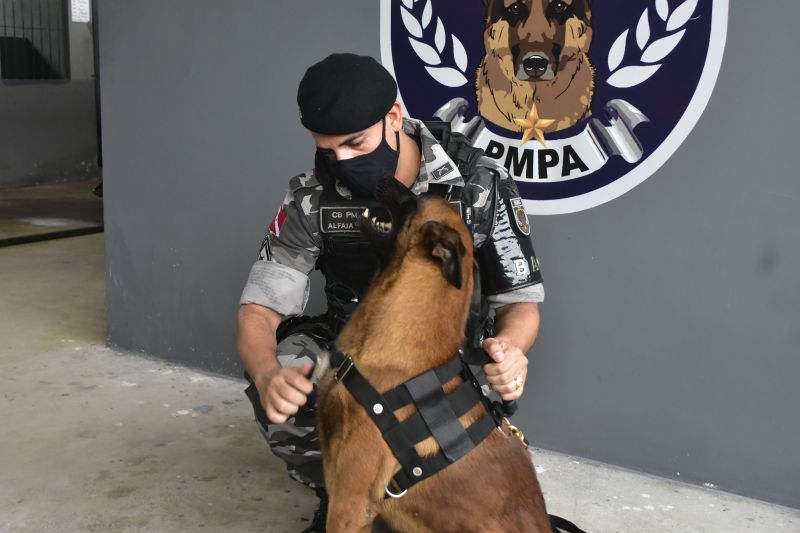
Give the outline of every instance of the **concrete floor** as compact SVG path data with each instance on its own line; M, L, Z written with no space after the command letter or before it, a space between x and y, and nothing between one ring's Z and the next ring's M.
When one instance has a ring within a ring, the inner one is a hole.
M0 532L185 532L192 531L297 532L304 528L316 504L312 494L289 480L258 434L240 381L205 374L133 354L120 353L105 347L103 253L102 234L0 249L0 417L4 425L0 437ZM570 518L590 532L800 532L800 512L706 488L685 485L542 450L533 452L550 511Z
M103 200L92 193L99 181L96 177L85 180L59 184L30 187L0 188L0 245L26 237L36 236L41 237L47 234L70 231L87 230L92 228L101 229L103 224Z

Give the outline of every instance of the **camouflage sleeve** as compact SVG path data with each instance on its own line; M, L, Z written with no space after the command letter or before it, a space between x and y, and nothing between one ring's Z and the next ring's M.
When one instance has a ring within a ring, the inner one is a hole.
M254 303L270 308L284 315L298 315L302 313L308 300L310 284L308 275L314 267L316 260L320 253L321 243L319 228L315 226L318 218L312 215L318 211L318 195L316 187L307 187L308 175L302 175L292 179L289 191L275 216L270 224L268 232L262 243L258 259L252 267L240 300L241 304Z
M531 237L531 227L515 182L501 165L491 158L483 157L476 164L474 174L468 178L464 193L466 205L472 207L474 220L473 231L477 257L481 267L483 291L491 307L495 308L512 303L524 302L541 303L544 299L544 289L538 260L534 252Z

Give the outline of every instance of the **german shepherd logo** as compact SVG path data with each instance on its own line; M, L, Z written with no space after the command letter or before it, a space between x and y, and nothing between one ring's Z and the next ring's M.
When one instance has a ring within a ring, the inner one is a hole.
M588 55L592 40L592 25L591 0L485 0L487 11L484 35L485 56L478 69L476 84L478 106L481 116L499 126L512 131L522 131L513 119L525 118L535 103L540 116L555 121L543 131L558 131L572 126L589 116L594 88L594 71Z
M687 138L711 97L724 52L730 0L605 0L601 3L585 0L381 0L381 59L398 81L400 97L410 116L423 120L443 120L504 167L516 181L527 214L562 214L588 209L616 198L653 175Z

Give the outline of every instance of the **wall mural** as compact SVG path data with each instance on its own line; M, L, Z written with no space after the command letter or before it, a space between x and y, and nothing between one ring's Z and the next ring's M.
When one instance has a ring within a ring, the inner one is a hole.
M727 30L728 0L381 0L381 52L383 64L395 75L406 112L414 118L446 120L509 170L516 180L528 214L557 214L585 210L616 198L651 176L677 149L694 127L710 98L720 66Z

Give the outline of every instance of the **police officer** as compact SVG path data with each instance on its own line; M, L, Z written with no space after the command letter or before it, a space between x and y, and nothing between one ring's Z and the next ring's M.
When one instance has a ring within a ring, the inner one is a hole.
M358 233L357 216L374 203L374 186L384 174L392 175L415 194L442 194L461 214L473 236L485 301L494 312L494 334L484 339L482 345L494 362L483 367L487 383L505 400L515 400L522 395L528 364L526 354L536 339L539 327L538 303L545 297L538 262L532 249L528 221L514 181L502 166L469 146L465 139L441 124L429 124L403 117L394 78L373 58L349 54L333 54L309 68L300 83L297 96L302 124L309 130L316 146L315 169L291 178L287 195L272 221L242 294L238 323L238 348L250 385L246 391L253 404L259 426L274 453L286 463L290 477L317 490L322 502L308 531L325 531L326 501L315 418L312 371L319 353L327 348L363 295L378 266L378 258ZM317 267L325 274L328 311L320 317L301 317L309 295L309 272Z

